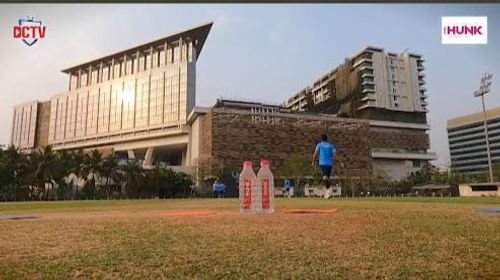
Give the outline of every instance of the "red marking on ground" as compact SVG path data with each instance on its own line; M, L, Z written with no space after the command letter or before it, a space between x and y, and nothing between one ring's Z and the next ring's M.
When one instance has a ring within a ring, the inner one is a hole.
M285 213L294 214L334 214L339 210L336 208L333 208L329 209L290 209L285 211Z
M167 217L191 217L208 216L216 214L216 212L214 211L167 211L169 212L164 212L160 215Z

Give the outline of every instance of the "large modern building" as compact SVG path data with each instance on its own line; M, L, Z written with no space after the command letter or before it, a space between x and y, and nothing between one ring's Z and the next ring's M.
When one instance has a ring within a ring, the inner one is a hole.
M399 54L384 51L382 48L366 47L349 58L342 64L336 67L315 81L312 86L306 87L290 98L287 103L288 107L296 111L309 111L336 114L342 116L370 119L389 120L417 123L426 123L427 99L424 76L424 68L422 55L406 52Z
M447 121L447 127L452 170L458 172L470 175L479 174L488 172L488 164L486 144L486 140L484 130L484 116L482 111L452 119ZM496 163L500 162L500 106L486 111L488 132L492 162Z
M145 168L163 163L177 170L194 171L195 166L206 159L215 161L236 170L240 170L242 161L248 159L256 162L262 158L271 159L273 170L278 171L283 162L292 154L311 156L320 134L326 132L337 145L341 164L336 165L336 174L342 176L368 177L375 175L385 175L393 179L400 179L419 169L422 163L436 157L429 151L429 138L425 131L429 128L425 120L425 107L420 69L423 69L421 56L407 53L394 56L376 48L368 48L353 57L351 61L329 73L312 87L305 90L306 95L292 98L288 107L258 103L220 100L211 108L195 107L196 63L212 25L210 23L63 70L68 76L68 90L53 96L50 101L33 101L15 106L12 127L11 144L27 152L49 144L55 149L84 150L97 149L118 154L119 158L141 160ZM312 97L314 102L305 106L303 101ZM352 112L345 108L356 108ZM365 97L357 99L361 93ZM352 107L349 102L359 107Z
M373 158L373 166L386 173L393 178L401 178L419 169L424 162L437 159L435 153L430 152L430 141L426 131L430 129L426 119L427 108L424 67L424 60L422 55L406 52L399 54L385 51L381 48L368 46L364 48L318 79L312 85L303 89L289 99L286 106L293 111L329 114L333 114L340 117L363 119L368 120L373 130L385 134L387 138L385 141L392 141L391 138L400 138L409 139L406 145L375 147L370 151ZM393 134L387 133L393 130Z
M129 158L143 159L145 165L163 162L170 165L178 166L188 164L190 148L189 144L190 128L187 124L188 116L195 105L195 81L196 63L212 25L210 23L138 46L68 68L62 71L68 75L68 90L53 96L49 102L32 101L15 107L12 128L11 144L27 151L49 144L55 149L90 149L95 148L112 150Z

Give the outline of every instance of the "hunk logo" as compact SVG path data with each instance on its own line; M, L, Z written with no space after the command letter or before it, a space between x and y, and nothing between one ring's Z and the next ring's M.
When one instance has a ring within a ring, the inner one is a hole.
M33 17L28 17L25 19L22 18L18 20L18 25L13 26L13 37L16 39L21 39L26 45L31 46L35 44L39 39L45 38L47 30L47 27L42 25L42 20L37 20Z
M442 44L487 44L487 17L442 17Z
M481 30L483 26L468 26L465 25L461 26L445 26L444 29L444 33L450 35L460 35L464 34L465 35L469 34L471 35L475 35L480 34L478 35L483 35L482 31Z

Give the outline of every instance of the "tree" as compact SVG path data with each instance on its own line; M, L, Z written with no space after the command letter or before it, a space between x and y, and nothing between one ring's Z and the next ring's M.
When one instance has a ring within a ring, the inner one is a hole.
M125 193L126 192L130 198L131 197L135 198L139 193L139 189L141 185L142 180L144 177L144 171L138 163L134 162L128 162L127 164L120 166L121 175L122 181L123 179L122 185L125 189Z
M61 150L56 153L57 159L57 166L55 175L53 180L57 183L56 195L57 199L64 198L69 198L73 196L72 191L74 187L75 183L74 181L78 179L77 175L80 163L76 161L75 154L74 152L70 152L66 150Z
M369 186L368 191L370 191L370 193L375 195L380 194L387 194L391 185L391 179L387 173L387 172L381 169L375 169L374 174L374 176L364 179L365 183Z
M166 198L187 197L189 188L193 183L189 175L185 173L181 172L175 172L168 168L160 167L155 170L156 175L156 187L155 191L160 198Z
M34 191L33 193L37 198L47 200L49 191L54 188L55 179L57 176L59 166L58 165L57 156L52 149L51 146L46 146L42 149L31 153L28 161L30 173L29 177L31 178L30 182L32 187Z
M450 191L452 195L458 195L458 186L460 183L481 181L482 177L475 177L467 176L461 173L452 171L451 170L441 171L431 164L428 163L423 166L421 170L414 173L409 176L403 181L406 185L404 191L408 191L411 187L416 186L427 184L436 184L447 185L450 187Z
M74 197L77 198L79 197L79 192L78 194L80 180L86 180L87 178L85 175L86 172L85 167L85 162L86 156L82 150L77 150L79 151L76 151L72 154L73 158L73 168L72 173L75 174L76 179L77 177L77 182L71 181L71 184L74 189Z
M2 157L0 163L0 196L5 200L9 200L11 201L20 199L27 196L23 194L28 191L24 184L26 180L25 176L27 172L27 157L23 154L14 146L10 146L7 150L2 152Z
M410 186L415 186L434 183L437 183L441 181L440 177L441 175L439 170L433 165L428 162L424 164L420 170L415 172L415 173L410 174L404 181Z
M87 197L88 198L94 198L99 190L101 185L101 176L103 169L103 160L102 153L96 149L92 150L90 154L86 154L84 158L83 166L82 170L82 174L85 181L85 184L82 190Z
M500 162L494 162L492 165L493 180L496 182L498 182L500 179Z
M108 200L112 191L112 186L114 186L118 181L119 183L119 170L118 159L116 155L115 154L111 154L109 155L103 159L101 173L102 179L104 179L103 188L105 192L106 196Z
M315 173L311 165L311 159L305 155L297 154L292 154L286 159L282 165L279 170L279 174L285 177L292 178L296 180L296 187L299 187L301 179L308 177L314 176Z
M196 182L200 189L201 194L205 196L209 195L211 192L211 185L216 178L220 178L224 175L225 171L224 166L219 162L213 159L213 157L208 157L199 157L195 165L196 167Z
M3 149L0 149L0 200L3 199L4 199L3 191L5 187L9 183L8 180L8 171L7 167L4 163L5 158Z

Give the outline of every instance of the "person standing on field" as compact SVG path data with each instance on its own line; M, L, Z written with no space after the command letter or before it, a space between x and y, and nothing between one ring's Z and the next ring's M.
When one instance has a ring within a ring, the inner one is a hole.
M325 134L321 134L321 142L317 144L315 151L313 155L312 166L315 167L316 162L318 159L323 179L326 189L325 198L328 199L333 195L333 189L330 188L330 181L331 173L334 163L334 158L337 151L336 146L328 141L328 136Z

